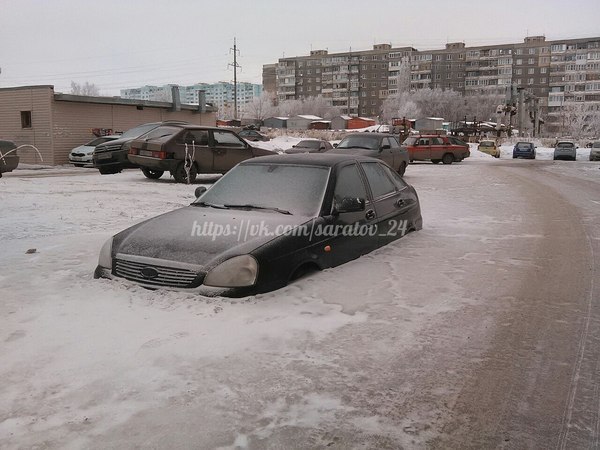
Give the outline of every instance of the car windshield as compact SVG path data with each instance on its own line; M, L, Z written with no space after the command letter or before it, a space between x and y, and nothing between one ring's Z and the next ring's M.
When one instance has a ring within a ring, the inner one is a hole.
M298 148L303 148L318 149L320 146L320 141L316 140L303 140L298 143L295 147Z
M114 140L114 138L106 137L99 137L85 144L85 146L94 146L94 147L105 142L112 140Z
M250 205L260 208L285 210L295 215L316 216L320 210L329 175L329 168L324 167L277 164L246 164L237 166L221 178L217 183L194 202L195 204L224 205Z
M157 124L144 124L128 130L121 135L121 138L136 138L140 136L157 127Z
M366 133L364 134L360 134L348 136L342 139L337 148L339 149L350 148L357 148L370 149L375 150L379 148L379 137L370 135Z

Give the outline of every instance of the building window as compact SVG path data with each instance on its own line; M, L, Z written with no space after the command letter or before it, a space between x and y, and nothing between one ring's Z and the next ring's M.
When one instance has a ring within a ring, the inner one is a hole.
M31 111L22 111L20 112L21 116L21 127L24 128L31 128L32 124Z
M528 70L528 74L534 74L535 70L534 68L529 68Z

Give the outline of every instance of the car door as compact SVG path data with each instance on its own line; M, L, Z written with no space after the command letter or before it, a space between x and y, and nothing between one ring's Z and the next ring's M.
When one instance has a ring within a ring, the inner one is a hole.
M448 150L448 146L441 137L433 137L429 139L430 145L430 160L441 160L444 154Z
M240 162L252 157L251 148L245 142L232 132L227 130L213 130L210 145L213 152L213 171L224 173L232 168Z
M402 226L400 222L408 211L406 201L407 192L399 188L390 174L394 172L384 165L377 162L361 162L360 164L368 182L373 200L377 219L377 226L378 246L385 245L385 244L400 237L398 228Z
M209 146L209 134L208 130L190 129L185 129L175 137L173 142L176 159L183 161L188 158L196 162L199 173L209 173L213 172L213 153Z
M404 160L399 142L395 137L388 137L391 146L392 158L393 164L389 164L396 170L399 169L401 164Z
M388 164L393 166L394 162L394 157L390 140L391 139L387 137L383 137L381 141L379 150L379 154L378 158L384 161Z
M414 160L427 160L431 159L431 153L430 142L429 138L425 138L421 137L422 138L418 138L414 145L414 150L412 158Z
M377 217L372 201L366 188L364 179L356 163L350 163L337 170L333 194L332 211L335 217L332 228L338 231L329 240L332 250L329 256L333 265L339 264L358 257L371 251L379 246L375 228L371 234L369 231L371 226L375 225ZM365 208L361 211L336 213L344 198L359 199L365 199Z

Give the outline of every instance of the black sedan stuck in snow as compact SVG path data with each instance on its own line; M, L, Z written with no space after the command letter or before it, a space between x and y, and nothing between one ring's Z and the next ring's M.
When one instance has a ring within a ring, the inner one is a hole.
M134 225L109 239L102 248L94 277L126 279L148 288L161 288L197 292L204 295L242 296L277 289L308 272L335 266L356 258L423 226L417 192L383 161L367 157L325 153L269 156L250 159L239 164L208 189L200 186L196 192L198 198L190 205Z

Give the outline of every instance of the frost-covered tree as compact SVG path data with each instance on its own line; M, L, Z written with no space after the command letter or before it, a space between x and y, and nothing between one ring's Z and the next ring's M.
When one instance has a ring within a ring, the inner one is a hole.
M254 98L248 103L244 105L243 112L244 115L251 118L261 120L261 121L267 118L272 116L275 112L276 108L274 106L274 94L264 91L263 91L260 96Z
M600 119L600 115L595 105L589 103L568 101L564 103L560 111L561 117L561 123L565 134L571 136L575 139L579 139L583 137L595 135L598 131L598 122Z
M71 80L71 94L77 95L90 96L99 96L100 94L99 88L94 84L86 81L83 85L75 82Z
M417 104L411 98L411 93L407 91L389 96L384 101L382 107L384 120L390 123L392 118L399 118L416 119L422 117L421 111Z

